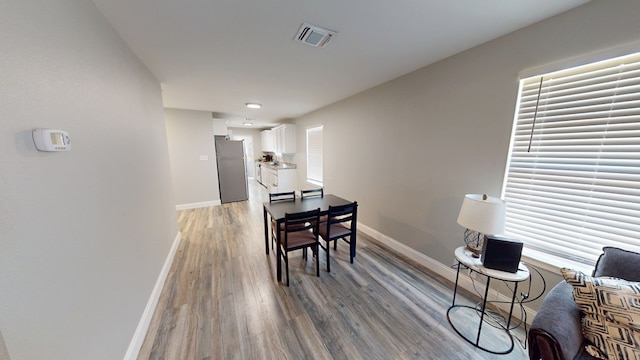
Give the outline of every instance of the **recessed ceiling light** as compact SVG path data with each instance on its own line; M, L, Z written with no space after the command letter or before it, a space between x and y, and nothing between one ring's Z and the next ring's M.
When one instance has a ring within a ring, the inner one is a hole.
M254 109L258 109L262 107L262 105L258 103L246 103L246 107Z
M244 126L253 126L253 120L251 119L245 119L245 121L243 123Z

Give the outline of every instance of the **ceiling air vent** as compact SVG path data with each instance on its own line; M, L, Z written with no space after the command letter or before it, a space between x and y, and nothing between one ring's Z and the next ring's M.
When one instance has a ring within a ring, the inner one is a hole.
M309 24L303 23L300 28L295 38L296 41L315 47L324 47L328 43L331 38L337 34L337 32L333 31Z

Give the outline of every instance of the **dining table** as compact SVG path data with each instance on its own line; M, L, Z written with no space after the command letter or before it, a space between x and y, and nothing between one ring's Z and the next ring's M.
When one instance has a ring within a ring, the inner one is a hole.
M332 194L326 194L320 197L311 197L302 199L297 197L293 201L263 202L264 231L264 235L266 254L269 255L269 216L276 221L276 229L279 229L281 225L285 220L285 214L290 213L297 213L320 209L320 215L327 215L330 206L337 206L351 204L353 202ZM281 249L279 245L277 247L277 280L281 281L282 276L281 265ZM355 249L356 239L350 239L352 248ZM280 238L281 232L277 231L277 244L280 244Z

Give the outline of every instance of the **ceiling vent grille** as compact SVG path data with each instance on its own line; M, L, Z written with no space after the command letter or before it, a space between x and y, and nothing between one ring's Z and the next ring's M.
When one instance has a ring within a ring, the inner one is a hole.
M303 23L297 33L295 40L304 44L309 45L315 47L324 47L328 43L331 38L337 34L337 32L316 26L307 23Z

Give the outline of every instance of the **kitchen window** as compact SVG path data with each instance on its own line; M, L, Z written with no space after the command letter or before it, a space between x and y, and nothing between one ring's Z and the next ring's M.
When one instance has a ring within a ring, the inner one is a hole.
M307 182L315 185L322 186L323 184L323 126L317 126L306 129L307 157Z
M564 263L568 260L593 266L603 246L613 246L640 252L640 53L582 66L521 79L508 161L502 195L507 204L505 235L522 240L526 247Z

